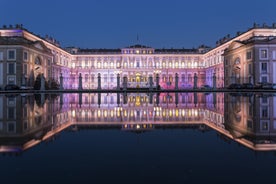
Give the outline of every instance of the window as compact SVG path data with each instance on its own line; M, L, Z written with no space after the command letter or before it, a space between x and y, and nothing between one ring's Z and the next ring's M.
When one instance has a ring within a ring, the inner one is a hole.
M7 51L8 53L8 60L15 60L16 58L16 51L14 50L9 50Z
M267 97L263 97L261 98L262 102L263 103L265 104L268 103L268 98Z
M273 54L273 60L276 60L276 51L274 49ZM1 52L0 54L0 61L1 59Z
M23 52L23 60L26 61L28 60L28 53L27 52Z
M91 81L92 83L95 82L95 76L93 74L91 77Z
M261 71L263 72L267 72L267 63L261 63Z
M39 57L36 57L35 62L36 65L41 65L41 61Z
M269 125L267 121L262 121L261 124L261 130L264 131L268 131L269 129Z
M264 106L261 108L261 117L263 118L267 118L268 116L268 107Z
M114 81L114 75L112 73L110 76L110 82L113 83Z
M14 122L9 122L11 123L8 123L7 131L10 132L15 132L15 127L16 127Z
M185 80L185 74L182 74L181 77L181 81L184 82Z
M7 71L8 69L8 74L15 74L15 64L13 63L8 63L8 64L7 67L8 65Z
M248 73L251 74L252 74L252 64L249 64L248 67Z
M8 115L8 119L15 119L15 107L8 107L8 113L7 111Z
M249 129L253 129L253 124L252 120L247 120L247 128Z
M15 77L8 76L8 82L6 83L11 84L15 84Z
M104 82L107 82L107 74L104 74Z
M251 60L252 58L252 52L251 51L247 51L246 54L246 58L247 60Z
M268 59L268 50L266 49L260 49L260 59Z
M265 83L268 82L267 77L268 76L262 76L261 78L261 82Z
M3 59L3 52L0 52L0 61L4 60Z
M240 64L240 58L237 58L234 63L236 65Z
M7 101L7 105L10 106L14 106L16 102L16 99L13 97L9 97Z
M27 75L26 74L28 73L27 68L27 64L24 64L23 67L23 74Z

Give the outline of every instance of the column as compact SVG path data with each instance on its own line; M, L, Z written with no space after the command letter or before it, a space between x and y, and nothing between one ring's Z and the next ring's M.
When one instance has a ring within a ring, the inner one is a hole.
M194 74L194 89L197 89L198 88L197 84L198 80L197 74L195 72Z
M24 74L22 74L21 81L21 86L27 86L26 83L26 78Z
M80 72L79 74L79 81L78 90L82 90L83 89L82 86L82 76Z
M125 75L123 78L123 90L127 90L127 77Z
M160 90L159 78L159 74L157 72L156 77L156 86L157 90Z
M149 90L153 90L153 77L151 75L149 78L149 84L150 86L149 85Z
M117 90L120 90L120 74L118 72L117 77Z
M178 82L179 76L178 78L178 73L176 73L175 76L175 90L179 89L178 88Z
M213 73L213 89L216 89L216 75L217 74Z
M101 88L101 75L102 74L98 73L98 85L97 89L100 90Z
M63 87L63 77L61 72L60 75L60 90L61 90L65 89Z
M45 89L45 78L43 73L41 76L41 81L40 90L44 91Z

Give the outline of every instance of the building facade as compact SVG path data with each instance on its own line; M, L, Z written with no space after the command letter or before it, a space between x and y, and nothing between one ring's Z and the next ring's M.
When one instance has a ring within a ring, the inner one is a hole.
M12 26L4 26L0 31L0 86L2 89L8 84L14 84L20 86L33 86L37 76L43 76L46 81L56 81L62 84L61 89L115 89L119 87L130 88L153 88L159 86L164 89L178 89L197 88L204 84L208 85L215 88L221 88L232 83L241 83L250 82L254 84L258 82L267 82L276 83L276 78L273 74L276 69L274 62L276 59L276 49L275 45L276 29L276 23L269 27L266 25L261 26L255 25L244 33L238 32L236 36L232 37L229 35L218 41L215 48L210 48L205 46L201 46L195 49L157 49L141 45L135 45L120 49L82 49L73 47L61 48L58 42L52 38L47 36L43 38L28 31L20 25Z

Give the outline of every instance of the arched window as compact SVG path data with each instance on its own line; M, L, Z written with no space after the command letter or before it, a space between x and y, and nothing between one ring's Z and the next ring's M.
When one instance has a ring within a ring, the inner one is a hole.
M234 62L235 66L236 65L240 64L240 58L236 58Z
M38 57L36 57L35 62L36 65L41 65L41 59Z
M101 68L101 62L98 61L97 64L97 68Z
M175 68L178 68L178 62L179 61L175 62Z

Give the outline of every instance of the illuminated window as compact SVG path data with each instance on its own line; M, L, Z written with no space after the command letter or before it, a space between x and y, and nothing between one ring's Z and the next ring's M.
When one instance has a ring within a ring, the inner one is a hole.
M166 63L164 61L162 64L163 69L164 68L166 68Z
M260 49L260 59L268 59L268 49Z
M104 62L104 68L107 68L107 62Z
M268 131L269 129L269 123L266 121L262 121L261 124L261 130L264 131Z
M117 62L117 66L119 69L120 66L120 62Z
M99 61L97 64L97 68L101 68L101 63Z

